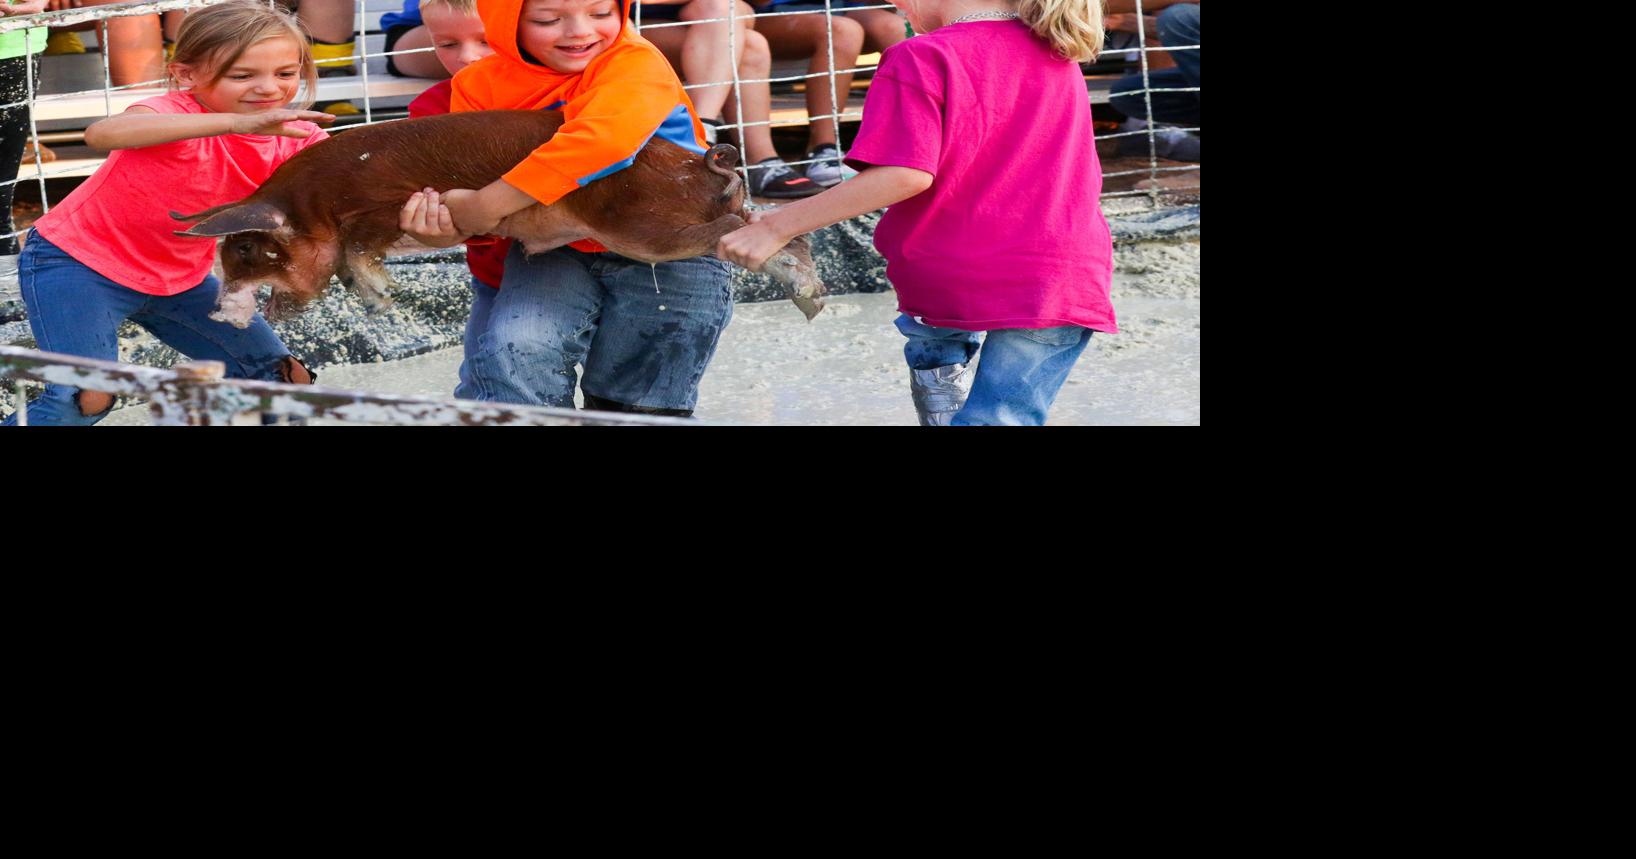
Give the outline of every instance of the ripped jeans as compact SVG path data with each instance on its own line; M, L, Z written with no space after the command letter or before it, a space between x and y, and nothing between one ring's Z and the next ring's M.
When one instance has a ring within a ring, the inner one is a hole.
M731 271L727 264L709 255L658 264L656 268L612 253L585 253L565 246L528 258L518 242L506 259L502 285L488 310L486 327L469 347L457 396L477 400L575 408L576 365L584 364L580 386L585 394L635 408L688 411L695 407L700 380L733 313Z
M160 340L192 359L224 361L228 378L283 381L289 351L259 313L245 330L207 318L216 302L220 282L211 275L194 288L172 296L156 296L132 290L106 278L84 265L34 231L29 235L18 263L19 287L27 308L30 326L39 350L109 361L118 361L118 328L126 318L142 326ZM107 415L107 409L92 415L84 414L77 399L81 389L48 383L43 394L28 405L28 425L93 425ZM16 425L15 413L0 425Z

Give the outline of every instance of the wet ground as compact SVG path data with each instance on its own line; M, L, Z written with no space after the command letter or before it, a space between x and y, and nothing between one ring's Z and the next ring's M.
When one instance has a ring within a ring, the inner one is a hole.
M914 425L915 415L908 394L908 372L902 358L902 338L891 324L896 312L896 293L837 295L811 324L788 301L740 303L703 381L697 415L703 421L779 425ZM1122 332L1095 336L1060 393L1049 423L1056 425L1196 425L1200 423L1199 241L1151 243L1121 250L1112 293ZM395 361L323 368L321 382L326 386L413 395L447 396L455 385L461 353L456 347ZM141 425L147 422L145 406L119 409L101 425Z

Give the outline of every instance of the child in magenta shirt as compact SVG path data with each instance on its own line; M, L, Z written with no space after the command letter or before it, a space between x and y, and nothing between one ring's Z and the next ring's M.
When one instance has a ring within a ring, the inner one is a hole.
M1088 99L1078 62L1094 58L1102 42L1100 0L896 0L919 35L887 49L868 91L861 129L846 160L860 175L817 196L753 216L752 224L721 239L717 256L755 270L792 237L887 205L874 242L887 261L887 275L897 292L914 400L923 425L978 424L1040 425L1093 331L1117 332L1110 296L1112 241L1098 202L1101 184ZM975 375L968 367L981 349Z
M258 0L234 0L192 12L184 21L169 72L184 91L142 100L121 114L97 122L85 131L87 145L114 152L95 174L36 223L18 262L19 284L39 350L112 361L118 359L117 327L128 318L192 359L224 361L228 376L310 384L312 378L258 313L245 330L211 319L220 283L210 272L216 243L173 235L179 224L167 216L169 211L195 212L244 198L262 184L285 159L328 136L310 121L332 121L331 115L287 108L304 79L312 93L317 77L304 34L292 17ZM111 394L50 384L29 409L30 425L94 425L113 406Z

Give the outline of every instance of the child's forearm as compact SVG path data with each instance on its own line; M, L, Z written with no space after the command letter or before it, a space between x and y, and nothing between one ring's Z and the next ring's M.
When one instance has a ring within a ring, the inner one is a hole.
M532 196L503 180L496 180L479 190L455 189L448 191L444 196L444 203L452 214L456 227L463 233L470 235L480 235L490 233L503 218L538 202Z
M769 227L788 240L849 218L886 207L918 194L927 189L933 183L934 175L917 169L892 166L868 167L856 177L818 195L779 207L762 217L758 223Z
M86 145L99 150L112 150L150 146L187 139L214 136L232 132L234 115L217 113L192 114L125 113L98 121L86 129L84 137Z

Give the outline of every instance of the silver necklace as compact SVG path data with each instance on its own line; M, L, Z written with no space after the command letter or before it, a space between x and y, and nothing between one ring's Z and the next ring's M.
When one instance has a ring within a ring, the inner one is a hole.
M999 20L1015 19L1019 17L1019 12L995 11L980 11L961 16L947 23L951 25L969 21L986 19Z

